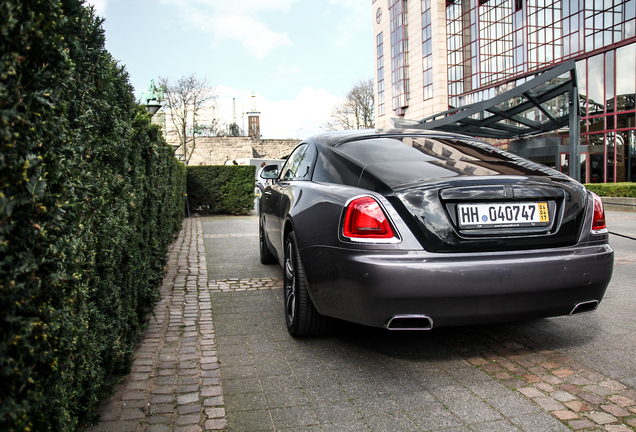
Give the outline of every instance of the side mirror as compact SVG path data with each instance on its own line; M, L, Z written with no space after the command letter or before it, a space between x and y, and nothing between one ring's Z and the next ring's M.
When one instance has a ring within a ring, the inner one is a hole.
M260 175L261 178L271 180L277 179L279 174L279 170L277 165L267 165L261 170Z

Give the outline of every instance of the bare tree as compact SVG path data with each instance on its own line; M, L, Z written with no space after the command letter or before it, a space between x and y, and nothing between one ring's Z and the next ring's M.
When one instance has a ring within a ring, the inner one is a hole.
M329 120L321 126L323 129L332 130L370 129L375 127L373 82L372 78L367 80L359 81L347 94L346 99L335 106Z
M214 88L210 88L206 80L197 78L195 74L179 78L175 83L169 78L160 78L159 83L165 93L164 105L169 111L169 115L177 136L179 144L182 149L186 165L189 163L196 147L196 136L214 135L218 126L218 120L214 118L208 120L208 125L201 121L204 108L214 114L216 106L217 96Z

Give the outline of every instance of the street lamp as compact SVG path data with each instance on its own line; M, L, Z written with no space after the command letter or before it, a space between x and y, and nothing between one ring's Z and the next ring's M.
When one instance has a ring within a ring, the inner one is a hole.
M152 78L148 92L142 92L141 99L142 102L145 102L146 109L151 117L162 107L161 103L160 103L164 96L163 91L156 88L154 81Z
M300 128L298 129L297 130L297 140L299 140L299 131L303 129L304 128Z
M146 108L151 117L163 106L156 99L154 100L148 100L146 104Z

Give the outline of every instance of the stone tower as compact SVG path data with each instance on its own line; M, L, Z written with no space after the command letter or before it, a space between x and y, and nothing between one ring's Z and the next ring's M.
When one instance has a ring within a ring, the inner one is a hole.
M248 137L255 139L260 139L261 135L260 130L260 113L256 109L256 96L252 93L251 99L250 110L247 114L248 118Z

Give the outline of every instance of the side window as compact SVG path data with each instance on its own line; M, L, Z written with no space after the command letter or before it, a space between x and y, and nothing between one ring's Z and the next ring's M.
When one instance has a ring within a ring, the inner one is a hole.
M309 175L315 159L316 153L316 149L312 146L307 146L307 149L304 153L301 160L295 175L296 178L301 179L309 180Z
M304 145L297 148L290 156L281 174L280 179L285 180L297 179L298 180L304 179L308 180L315 158L316 152L314 146Z
M280 176L280 180L288 180L292 179L296 177L296 173L301 162L303 156L307 149L308 145L304 145L297 148L289 157L282 171Z

